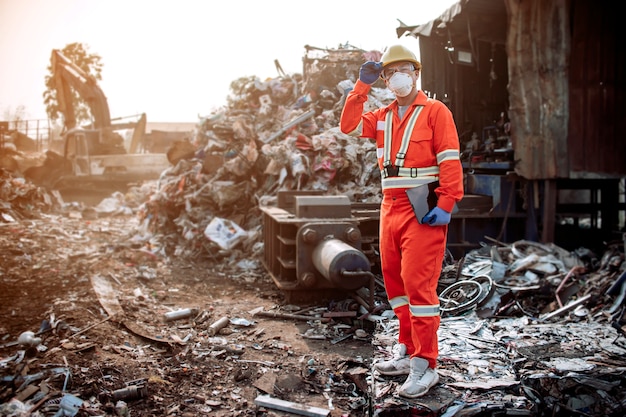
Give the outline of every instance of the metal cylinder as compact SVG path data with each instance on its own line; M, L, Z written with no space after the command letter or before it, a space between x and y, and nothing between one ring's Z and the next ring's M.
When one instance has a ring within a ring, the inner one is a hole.
M113 391L112 396L114 401L124 400L126 401L131 400L135 400L143 398L148 395L148 391L146 385L133 385Z
M164 321L168 322L191 317L193 315L197 314L197 310L196 309L188 308L184 308L186 309L181 309L174 311L168 312L164 314Z
M338 239L333 238L321 241L315 248L312 254L313 263L318 271L335 286L343 289L352 290L359 288L367 284L368 280L367 273L362 276L346 276L342 275L342 271L359 271L370 272L370 263L366 256L360 251Z
M229 323L229 317L225 316L223 317L211 324L207 330L207 332L210 336L214 336L219 333L219 331L226 327Z

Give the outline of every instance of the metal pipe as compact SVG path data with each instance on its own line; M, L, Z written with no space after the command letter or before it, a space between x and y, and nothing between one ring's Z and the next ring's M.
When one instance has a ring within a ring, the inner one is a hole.
M321 241L315 248L312 254L312 261L317 270L327 279L337 287L349 290L353 290L366 285L369 277L370 267L370 263L366 256L360 251L344 242L338 239L331 238ZM347 271L358 272L355 274L346 274Z
M563 304L560 298L559 294L571 276L578 273L579 272L584 272L585 268L581 266L577 265L577 266L572 267L568 273L562 281L558 287L555 292L555 297L558 304L561 309L563 305Z

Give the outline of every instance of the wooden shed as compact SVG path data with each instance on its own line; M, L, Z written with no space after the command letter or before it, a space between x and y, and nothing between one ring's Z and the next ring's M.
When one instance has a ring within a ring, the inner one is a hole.
M436 19L416 26L402 25L396 29L398 37L413 36L419 38L422 90L448 104L454 114L463 148L468 150L465 163L468 192L477 184L479 190L496 178L507 184L515 182L513 194L520 200L501 209L504 214L490 217L506 221L517 216L523 222L524 238L562 244L566 247L584 246L624 237L624 188L626 144L621 132L626 131L625 100L626 67L623 51L619 46L617 31L619 14L611 3L586 0L460 0ZM472 135L481 143L481 150L472 151ZM509 236L509 240L521 237L517 231ZM505 202L504 197L498 194L498 201Z

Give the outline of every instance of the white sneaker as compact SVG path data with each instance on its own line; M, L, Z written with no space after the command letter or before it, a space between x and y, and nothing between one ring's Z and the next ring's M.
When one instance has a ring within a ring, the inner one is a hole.
M410 358L406 351L406 345L402 344L396 344L393 348L393 357L392 359L376 363L374 367L380 374L393 376L398 375L408 375L410 370Z
M439 380L439 376L435 369L428 367L428 360L421 358L415 357L410 359L410 371L407 379L401 387L398 394L403 397L416 398L424 395L428 392L430 388L437 384Z

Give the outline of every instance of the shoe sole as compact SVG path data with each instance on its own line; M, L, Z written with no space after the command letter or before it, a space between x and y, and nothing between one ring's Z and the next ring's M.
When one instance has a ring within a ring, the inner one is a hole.
M389 376L394 376L407 375L409 374L409 370L403 371L382 371L376 368L375 368L377 372L378 372L382 375Z
M393 371L384 371L380 369L375 365L374 364L374 369L380 373L382 375L389 376L393 376L408 375L410 371L410 367L407 366L406 368Z
M402 394L401 392L397 393L400 394L398 395L404 398L412 398L412 399L421 397L427 394L430 390L431 389L438 384L439 380L439 376L437 375L436 379L435 379L433 384L425 391L422 393L421 393L414 395Z

